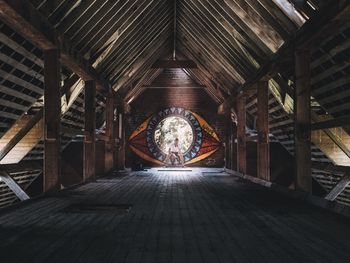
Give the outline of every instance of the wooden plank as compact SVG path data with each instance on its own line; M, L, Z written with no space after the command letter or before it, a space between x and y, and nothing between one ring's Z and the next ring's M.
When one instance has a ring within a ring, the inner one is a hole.
M258 82L257 97L257 131L258 135L257 150L257 172L258 178L268 181L271 181L270 174L270 169L269 136L269 102L268 104L269 98L269 84L267 80Z
M0 161L16 146L31 129L42 119L43 115L43 109L40 109L31 119L18 133L16 133L14 137L4 146L0 152Z
M44 51L44 78L45 82L44 97L45 100L44 105L44 192L58 190L60 189L60 169L61 165L60 158L60 140L61 142L60 133L61 111L60 65L59 58L59 51L55 49Z
M58 34L54 27L43 17L41 13L34 8L29 1L11 0L0 0L0 18L20 34L43 50L48 50L56 48L60 48L61 52L60 61L78 75L84 80L95 80L98 88L103 92L108 82L101 77L82 56L72 49L70 43L61 36L58 37Z
M325 198L326 199L332 201L334 201L345 189L350 182L350 174L346 175L344 175L341 179L332 189L327 195Z
M329 129L332 128L340 127L350 125L350 116L344 116L346 117L341 117L324 121L317 122L312 124L311 126L311 130Z
M295 55L295 84L294 107L294 122L295 126L294 131L295 148L296 182L296 189L304 191L311 192L311 185L312 181L311 176L311 120L310 99L311 95L310 70L310 64L311 56L309 50L296 50Z
M96 89L95 82L92 80L88 81L85 81L85 98L84 96L85 101L84 105L85 111L85 131L83 153L83 178L84 182L94 179L95 175L95 158L96 160L95 151L95 138L96 118L96 114L95 110L96 106L96 99L95 97L96 93Z
M30 198L28 195L14 179L5 171L0 171L0 181L4 182L12 191L17 197L18 199L22 201L30 199Z
M237 155L238 159L237 160L238 172L243 173L241 174L246 174L247 168L246 151L246 97L244 94L240 94L237 100Z
M197 64L194 61L190 60L157 60L152 66L152 68L197 68Z

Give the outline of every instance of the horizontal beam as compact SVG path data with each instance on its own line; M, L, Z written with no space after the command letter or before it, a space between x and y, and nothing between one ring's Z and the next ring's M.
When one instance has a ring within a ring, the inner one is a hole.
M348 125L349 127L350 123L350 116L345 116L347 117L342 117L334 119L327 120L314 123L311 126L311 130L317 130L333 128L340 127Z
M152 68L197 68L197 64L194 61L190 60L157 60L152 66Z
M60 58L62 64L69 68L81 78L85 81L90 80L95 80L98 88L102 92L107 91L108 82L101 77L89 63L87 60L71 47L71 45L63 36L59 36L55 29L47 20L44 16L31 5L29 1L11 0L0 0L0 18L11 27L25 38L30 41L43 50L59 48L61 53Z

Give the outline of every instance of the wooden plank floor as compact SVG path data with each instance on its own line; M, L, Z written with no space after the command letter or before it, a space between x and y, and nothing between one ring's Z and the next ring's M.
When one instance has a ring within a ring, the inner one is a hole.
M61 193L56 196L34 200L15 209L0 214L0 262L126 262L180 262L206 262L210 263L221 262L350 262L350 225L348 221L321 209L303 204L269 191L259 186L250 184L233 177L206 174L202 175L198 169L193 172L156 171L103 179ZM64 209L69 205L79 203L124 204L132 204L132 210L126 215L108 213L66 213Z

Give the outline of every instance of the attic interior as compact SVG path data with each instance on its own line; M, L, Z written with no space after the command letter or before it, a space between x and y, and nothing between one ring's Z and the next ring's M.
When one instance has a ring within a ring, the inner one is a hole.
M350 257L350 72L350 2L341 0L28 0L0 0L0 262L350 262Z

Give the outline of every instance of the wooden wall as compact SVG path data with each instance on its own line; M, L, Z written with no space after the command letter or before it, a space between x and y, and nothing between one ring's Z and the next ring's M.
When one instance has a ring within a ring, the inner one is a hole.
M217 114L218 105L211 99L204 89L200 88L151 88L145 90L131 105L131 111L127 117L126 138L129 138L131 132L135 129L149 116L165 108L174 107L181 107L197 113L207 121L218 134L223 143L225 139L224 135L225 125L225 117ZM194 166L224 167L224 148L220 147L218 151L204 160L192 165ZM126 148L126 166L129 168L134 160L141 161L135 154L131 152L129 147ZM143 164L148 166L153 164L142 161Z

